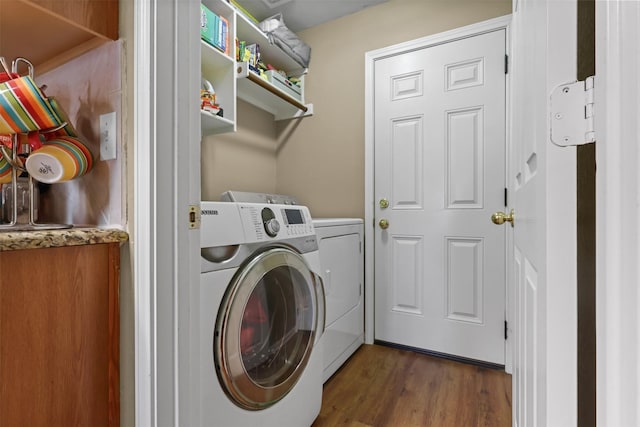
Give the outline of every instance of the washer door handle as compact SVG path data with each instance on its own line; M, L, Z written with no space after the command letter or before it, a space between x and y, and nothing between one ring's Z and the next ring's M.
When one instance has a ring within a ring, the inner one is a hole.
M313 278L314 284L313 282L316 295L317 305L316 328L316 335L315 342L316 344L324 333L325 329L326 313L326 300L324 282L321 276L315 273L316 272L311 272Z

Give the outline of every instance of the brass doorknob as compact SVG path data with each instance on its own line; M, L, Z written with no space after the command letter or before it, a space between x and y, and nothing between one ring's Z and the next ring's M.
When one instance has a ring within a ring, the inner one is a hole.
M505 223L506 222L510 222L512 227L514 226L515 219L514 214L514 210L512 209L508 215L503 212L499 211L494 213L491 217L491 219L494 224L501 225Z
M381 200L380 198L379 204L380 208L385 209L389 207L389 202L386 198L382 198Z
M379 225L381 229L387 229L389 226L389 221L386 219L382 219L379 221Z

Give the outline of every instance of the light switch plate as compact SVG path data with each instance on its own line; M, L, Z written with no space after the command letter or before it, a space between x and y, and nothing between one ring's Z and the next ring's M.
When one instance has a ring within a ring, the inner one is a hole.
M109 160L116 159L117 124L117 117L116 112L112 112L100 115L100 156L101 160Z

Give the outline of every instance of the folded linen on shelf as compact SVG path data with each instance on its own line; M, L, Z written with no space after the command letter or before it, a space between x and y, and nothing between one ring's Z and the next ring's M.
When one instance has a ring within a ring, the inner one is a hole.
M269 39L270 43L279 47L290 56L298 63L305 68L309 66L311 54L311 48L286 26L280 13L264 20L260 24L260 28L265 32Z

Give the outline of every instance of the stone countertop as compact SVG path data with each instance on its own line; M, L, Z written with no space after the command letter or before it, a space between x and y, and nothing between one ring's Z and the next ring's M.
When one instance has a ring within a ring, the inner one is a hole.
M75 228L55 230L4 231L0 230L0 252L4 251L72 246L111 243L120 243L128 241L129 237L127 232L119 229L95 228L83 227L81 228Z

